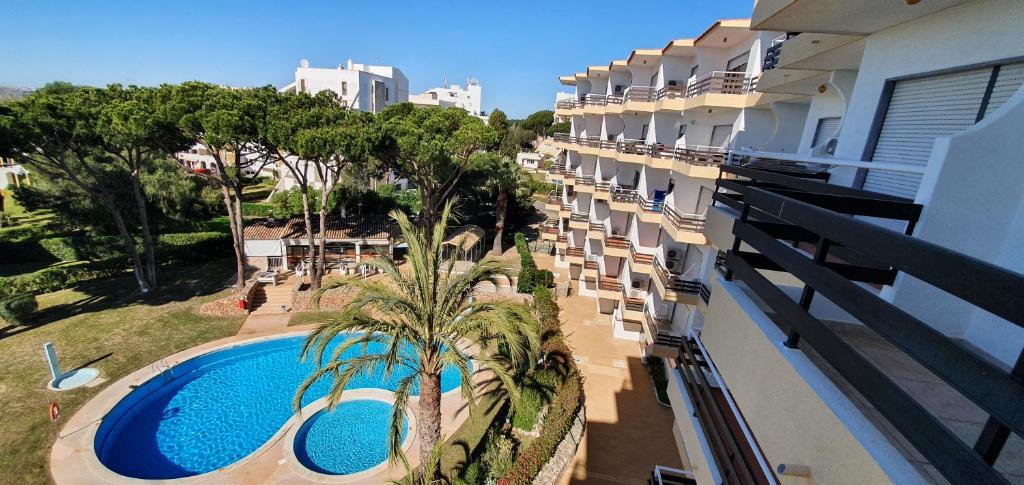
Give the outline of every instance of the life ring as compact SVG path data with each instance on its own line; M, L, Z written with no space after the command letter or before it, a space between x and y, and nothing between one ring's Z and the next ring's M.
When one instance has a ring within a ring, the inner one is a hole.
M49 416L52 422L55 422L60 419L60 405L56 402L50 402L48 410L49 410Z

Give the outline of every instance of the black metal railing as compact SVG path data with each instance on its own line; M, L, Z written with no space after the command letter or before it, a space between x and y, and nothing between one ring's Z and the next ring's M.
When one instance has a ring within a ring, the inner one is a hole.
M681 347L684 338L670 333L671 323L671 319L657 317L652 314L650 308L645 306L644 317L650 328L650 338L654 344L675 348Z
M704 229L706 222L706 216L702 214L691 214L681 213L671 206L665 205L663 212L666 220L677 230L692 232L699 232Z
M596 183L593 175L582 175L575 178L577 184L579 185L592 186Z
M657 98L657 88L650 86L630 86L625 92L623 97L625 102L654 102Z
M773 319L788 335L786 345L795 348L808 344L948 480L954 483L1010 483L994 466L1010 434L1024 435L1024 353L1020 354L1012 370L1007 371L989 357L967 347L878 295L871 286L892 285L900 272L948 295L954 301L977 308L1019 327L1024 327L1024 275L910 236L922 208L908 200L774 173L734 167L734 173L747 178L746 182L719 179L719 186L742 211L732 230L736 240L725 258L726 276L742 281L776 315ZM814 297L819 293L949 385L951 390L970 400L989 417L987 423L974 444L964 441L916 399L809 310ZM796 302L759 271L785 271L804 283L804 290ZM851 215L892 219L906 224L905 234Z
M645 141L641 140L624 139L616 143L616 151L620 153L640 155L645 155L649 152Z
M589 223L589 213L573 212L570 215L570 222L585 222Z
M636 246L630 241L629 246L631 260L636 264L640 264L649 265L653 264L654 260L654 255L642 253L636 250Z
M800 34L796 33L790 32L772 40L771 45L767 48L764 60L762 66L762 71L768 71L776 68L780 59L784 43L791 38Z
M564 100L556 102L556 109L566 109L570 110L575 108L579 104L574 100Z
M677 293L692 294L699 294L701 286L701 282L697 279L688 278L676 273L672 273L665 269L659 260L655 259L653 264L656 275L660 280L666 289Z
M634 189L616 185L611 187L611 201L619 203L635 203L639 193Z
M656 213L660 213L664 210L665 204L664 200L654 201L655 200L650 200L643 196L638 196L637 200L638 208L643 211L648 212Z
M702 283L699 295L706 305L710 303L711 289L710 287Z

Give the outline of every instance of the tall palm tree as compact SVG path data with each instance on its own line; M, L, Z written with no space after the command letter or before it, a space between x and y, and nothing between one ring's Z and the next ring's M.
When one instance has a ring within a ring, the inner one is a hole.
M418 417L417 421L421 466L431 463L431 454L441 437L441 373L444 368L455 369L459 374L461 393L474 410L480 388L472 383L475 372L488 371L494 376L487 381L499 383L514 405L519 401L519 393L513 379L515 369L531 361L538 347L538 325L530 308L522 303L502 299L484 300L474 298L474 289L484 282L495 284L511 276L498 260L485 258L463 273L453 273L455 258L442 251L442 244L454 201L448 201L429 239L402 212L391 212L408 245L407 264L401 269L388 257L367 264L383 272L386 279L348 279L324 286L319 292L345 285L356 288L355 296L338 317L324 323L309 336L302 351L302 359L313 355L319 367L298 389L294 402L296 410L300 409L302 396L320 377L333 376L333 382L327 395L329 407L334 407L353 378L368 372L382 371L386 378L399 377L389 433L390 460L404 459L400 449L405 408L412 393L419 387ZM362 348L371 343L384 344L383 353L366 353L353 357L344 357L347 350ZM332 351L326 351L331 340L343 333L356 334ZM473 356L469 355L472 349L480 350Z
M520 192L528 191L526 180L527 175L516 162L508 158L489 153L481 155L477 170L483 175L483 183L486 193L496 196L495 203L495 223L496 233L491 253L497 256L501 254L503 249L502 243L510 197L521 195Z

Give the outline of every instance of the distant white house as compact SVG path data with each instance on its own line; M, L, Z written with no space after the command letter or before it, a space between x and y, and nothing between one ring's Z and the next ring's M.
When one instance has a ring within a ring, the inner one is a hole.
M300 92L314 94L326 90L331 90L338 94L349 109L375 113L380 112L386 105L409 101L409 87L408 80L401 70L395 67L358 64L349 59L345 65L340 65L336 68L312 68L304 58L295 72L295 81L281 88L281 92Z
M29 173L23 166L17 163L12 159L0 158L0 189L6 189L20 187L23 183L27 184Z
M448 107L452 106L461 108L475 116L482 116L482 89L478 81L474 78L468 78L464 89L461 85L448 85L446 81L444 87L430 89L421 94L409 96L409 101L418 106L435 106Z
M539 169L543 154L530 152L519 152L516 157L516 163L525 169L535 171Z

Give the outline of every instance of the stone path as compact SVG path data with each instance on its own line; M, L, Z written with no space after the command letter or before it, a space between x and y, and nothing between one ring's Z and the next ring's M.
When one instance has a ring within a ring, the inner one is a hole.
M674 417L671 410L657 402L649 375L642 363L638 343L613 338L610 317L597 312L595 299L588 297L573 296L561 301L563 328L574 351L578 365L584 375L587 413L587 430L575 458L559 484L646 484L651 470L657 465L682 468L672 429ZM567 269L552 268L553 258L534 256L539 266L567 275Z
M243 335L269 333L280 332L285 330L291 317L291 313L253 313L248 316L238 331L238 335Z

